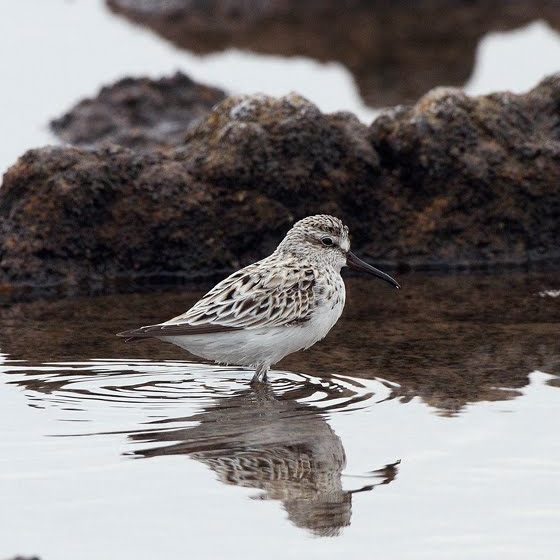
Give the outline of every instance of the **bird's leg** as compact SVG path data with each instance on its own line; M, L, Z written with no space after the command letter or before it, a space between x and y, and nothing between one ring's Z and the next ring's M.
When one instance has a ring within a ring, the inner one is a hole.
M256 370L251 382L252 385L260 382L267 383L267 373L269 368L268 364L264 363L259 363L256 368Z

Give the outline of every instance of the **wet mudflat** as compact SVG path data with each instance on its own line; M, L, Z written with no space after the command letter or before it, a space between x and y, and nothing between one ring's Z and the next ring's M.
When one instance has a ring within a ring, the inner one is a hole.
M559 545L560 497L560 447L556 427L560 419L560 305L558 271L533 273L441 275L401 274L402 292L359 278L348 278L348 302L343 318L324 341L283 361L272 374L270 386L255 391L247 385L251 374L236 368L200 363L176 347L155 341L127 345L112 335L119 330L166 319L190 306L203 292L175 290L160 293L106 296L4 305L1 312L0 404L4 421L0 430L1 558L23 553L49 558L102 558L121 553L134 558L172 557L180 551L197 558L270 556L277 559L292 555L328 558L380 554L392 558L553 558Z

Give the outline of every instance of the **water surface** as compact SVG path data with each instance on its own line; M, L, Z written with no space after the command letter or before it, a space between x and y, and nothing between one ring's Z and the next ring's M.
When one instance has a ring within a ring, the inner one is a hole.
M247 385L252 374L239 368L200 363L180 349L155 341L127 345L112 335L119 330L164 319L185 309L202 293L180 290L151 294L108 296L6 305L2 310L0 377L0 403L4 421L0 430L0 492L2 496L0 558L23 553L49 558L98 558L115 554L137 558L178 556L256 558L266 549L272 559L295 555L315 558L370 557L373 552L391 558L554 558L560 543L560 446L556 427L560 419L560 303L557 272L451 276L405 275L401 293L379 282L348 278L348 302L343 318L324 341L283 361L271 375L271 386L255 391Z

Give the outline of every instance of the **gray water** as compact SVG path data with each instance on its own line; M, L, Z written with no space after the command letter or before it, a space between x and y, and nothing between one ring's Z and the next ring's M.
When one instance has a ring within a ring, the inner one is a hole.
M5 305L0 330L0 405L3 421L0 430L0 559L24 552L48 559L135 557L255 558L318 557L459 558L555 558L560 544L560 442L557 428L560 421L560 307L558 272L452 276L404 275L401 293L374 281L349 278L345 315L324 341L279 363L268 388L255 391L247 384L252 374L239 368L202 364L176 347L155 341L127 345L112 335L119 330L161 320L186 309L201 293L178 290L162 293L96 297Z

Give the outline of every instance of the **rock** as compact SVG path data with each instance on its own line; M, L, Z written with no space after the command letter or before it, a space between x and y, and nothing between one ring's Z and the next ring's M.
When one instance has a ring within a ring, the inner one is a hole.
M45 148L28 152L5 175L0 194L0 284L36 286L65 285L81 291L131 279L162 282L177 278L184 280L224 273L270 253L296 218L319 210L339 214L350 211L353 202L342 199L352 183L359 181L355 192L365 191L367 175L377 162L375 152L365 141L368 129L350 115L325 116L307 100L294 96L278 99L263 97L228 98L202 122L191 130L183 148L167 153L142 154L119 147L88 151L72 148ZM363 143L352 140L357 130L362 134Z
M469 97L459 90L444 88L433 90L409 108L399 108L377 119L370 128L370 140L379 155L386 189L398 193L400 226L391 250L383 253L387 245L373 238L367 254L385 254L391 261L407 262L409 266L464 267L492 265L522 265L560 260L560 190L560 73L546 79L526 95L515 95L506 92L479 97Z
M224 99L225 93L218 89L196 83L180 72L173 76L154 80L147 78L125 78L108 87L103 87L96 98L83 100L67 113L51 122L51 128L63 141L76 145L105 145L113 143L133 148L146 150L158 147L174 146L181 143L186 129L189 124L205 116L213 105Z
M179 47L203 54L234 48L274 55L293 56L306 56L325 62L339 61L352 72L364 101L375 108L413 102L431 88L441 85L463 85L472 73L478 43L487 32L514 29L536 20L545 20L555 28L560 28L560 14L557 3L544 0L528 0L521 2L505 2L498 0L479 0L455 2L444 0L423 0L415 2L376 0L273 0L230 0L226 2L215 0L177 0L162 2L158 0L107 0L107 5L116 13L136 23L149 28Z
M73 148L46 148L27 152L5 175L0 194L0 286L57 286L78 291L125 289L133 281L164 283L221 275L270 253L294 221L309 214L328 213L341 217L350 226L354 249L380 266L448 269L560 262L560 194L560 74L548 78L526 95L498 94L472 99L455 89L434 90L412 107L399 107L367 127L349 113L322 114L312 103L294 94L279 99L263 96L229 97L186 131L182 147L145 154L117 146L89 151Z
M192 176L182 154L167 155L161 154L142 155L123 148L89 151L72 148L45 148L28 152L5 175L0 194L0 284L15 286L58 287L80 292L120 289L110 283L121 282L124 288L131 279L157 283L171 282L176 277L193 280L240 266L239 257L256 257L256 251L271 247L288 225L288 211L273 200L254 192L238 192L203 184ZM237 212L243 219L236 219Z

